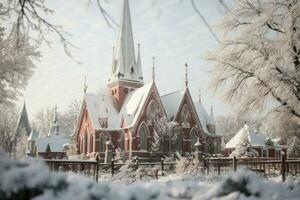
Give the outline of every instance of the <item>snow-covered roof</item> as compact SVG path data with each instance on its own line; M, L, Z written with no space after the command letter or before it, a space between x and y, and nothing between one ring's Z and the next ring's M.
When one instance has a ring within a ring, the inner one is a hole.
M196 110L198 116L203 130L205 134L210 134L207 128L207 124L208 125L210 121L210 117L206 111L202 103L200 102L194 102L194 106Z
M239 143L241 142L244 137L247 137L249 141L252 146L263 147L264 147L266 142L268 139L268 137L264 134L260 132L256 131L251 131L249 127L245 124L244 126L225 146L225 148L236 148ZM279 146L277 143L273 142L273 143L275 147Z
M143 86L128 93L125 99L119 112L118 112L116 103L113 96L110 96L98 94L85 94L85 99L89 115L91 119L93 127L98 130L103 129L100 124L99 121L100 118L107 118L108 122L108 127L104 130L116 130L120 129L121 121L123 118L126 127L132 127L135 123L142 110L143 107L152 87L153 83L150 83Z
M186 90L184 89L185 90L180 90L164 95L161 96L161 100L165 110L168 118L169 120L173 120L174 116L175 116L179 109L179 107L181 103Z
M141 113L153 85L153 82L150 83L145 85L144 86L137 89L128 94L124 101L123 105L120 112L120 119L124 118L125 126L128 127L132 127L136 122Z
M36 144L38 153L39 152L46 152L47 146L49 145L51 152L63 152L64 146L64 144L69 143L70 143L70 139L68 136L58 135L52 135L46 137L36 138Z

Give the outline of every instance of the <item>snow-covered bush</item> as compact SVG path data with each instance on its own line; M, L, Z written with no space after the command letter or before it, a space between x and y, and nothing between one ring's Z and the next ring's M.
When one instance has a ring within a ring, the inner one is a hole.
M197 164L190 159L191 158L183 157L182 156L178 158L180 159L176 161L176 173L180 175L185 177L188 176L196 176L203 175L203 171L204 171L203 165L199 163Z
M296 199L300 198L296 195L300 195L300 185L299 181L288 181L284 184L281 182L268 181L260 177L255 173L244 168L237 171L237 172L226 178L210 190L205 194L196 194L193 199L200 199L204 200L215 199L226 199L230 200L247 199Z
M122 166L119 170L112 178L113 181L119 181L129 183L131 183L142 180L149 180L156 179L159 172L159 166L150 167L146 166L141 166L141 164L137 170L136 165L136 163L133 163L135 162L128 160L125 165Z

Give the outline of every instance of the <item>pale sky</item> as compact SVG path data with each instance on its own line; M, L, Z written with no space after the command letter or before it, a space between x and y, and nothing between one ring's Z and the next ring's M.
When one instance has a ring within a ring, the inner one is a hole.
M201 20L193 10L190 1L176 0L130 0L135 47L140 42L143 74L145 83L151 82L152 72L152 57L156 56L156 82L160 95L184 88L184 62L189 64L188 70L189 86L193 99L198 101L199 89L201 89L202 101L208 112L210 105L214 105L215 115L223 115L231 109L222 102L220 95L214 95L208 88L211 79L209 73L212 68L212 63L208 63L204 58L208 51L215 49L218 45ZM30 80L24 95L28 111L31 118L35 115L37 111L44 107L57 105L60 112L66 110L73 99L83 97L83 88L84 76L87 75L88 93L93 93L102 88L106 88L107 81L110 75L112 58L112 47L116 44L118 31L108 27L96 4L92 4L87 8L87 0L57 1L48 1L48 6L56 12L48 18L53 23L62 25L67 32L71 34L69 40L79 48L72 50L73 56L83 64L77 64L65 55L63 48L56 36L50 34L49 39L53 41L51 49L43 44L40 50L43 56L37 64L34 75ZM209 22L213 25L221 18L220 7L217 0L196 0L199 9ZM119 24L123 0L111 0L102 5Z

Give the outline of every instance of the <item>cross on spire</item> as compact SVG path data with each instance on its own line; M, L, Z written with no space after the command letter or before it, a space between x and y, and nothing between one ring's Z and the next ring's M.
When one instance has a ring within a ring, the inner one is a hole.
M153 55L152 60L153 60L152 71L152 77L154 83L155 80L155 58Z
M184 66L185 66L185 86L188 87L188 76L187 71L188 65L186 62Z

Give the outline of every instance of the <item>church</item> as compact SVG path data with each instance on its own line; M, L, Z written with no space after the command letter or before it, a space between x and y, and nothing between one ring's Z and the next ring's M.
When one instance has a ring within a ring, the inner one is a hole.
M124 0L123 9L117 45L114 49L111 70L111 75L108 81L106 94L90 94L85 91L76 129L74 135L74 139L77 149L77 154L84 155L89 159L95 159L96 155L103 159L108 142L113 153L120 150L127 160L137 156L141 159L154 160L170 153L178 152L184 155L192 153L195 149L194 145L198 140L201 144L200 148L202 152L209 154L219 154L221 151L221 136L216 133L216 126L212 107L209 116L201 102L201 97L197 102L192 99L188 86L187 72L186 75L185 86L181 89L162 96L159 93L155 81L154 66L153 68L152 81L148 83L144 83L141 60L140 45L137 46L137 55L136 55L130 11L129 0ZM182 131L180 135L176 139L176 145L172 145L168 146L168 138L165 138L160 148L155 151L151 148L154 138L154 133L158 131L156 124L163 119L168 123L175 122L179 125Z

